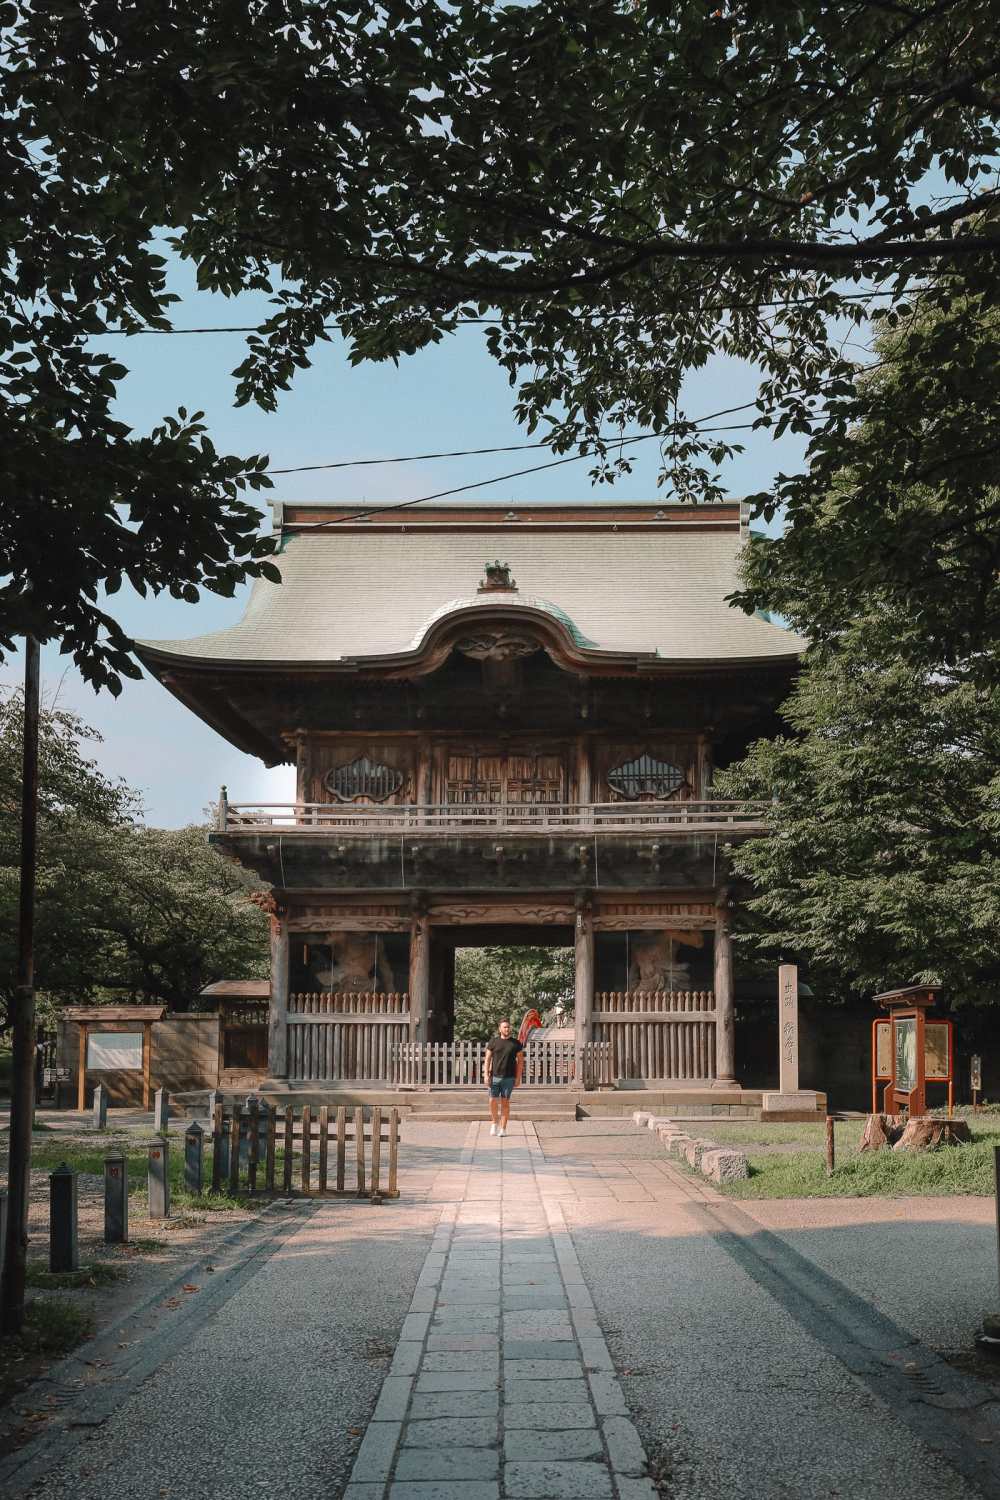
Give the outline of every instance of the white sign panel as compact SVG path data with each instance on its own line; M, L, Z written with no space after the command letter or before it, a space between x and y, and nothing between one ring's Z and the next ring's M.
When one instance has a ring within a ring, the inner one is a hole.
M142 1032L106 1032L88 1035L86 1066L88 1070L142 1070Z

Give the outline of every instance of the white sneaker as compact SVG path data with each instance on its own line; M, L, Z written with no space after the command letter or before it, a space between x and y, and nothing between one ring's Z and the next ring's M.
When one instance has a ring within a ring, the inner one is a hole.
M501 1126L497 1132L497 1134L501 1137L505 1136L506 1130L504 1126Z
M497 1133L497 1126L495 1123L491 1123L490 1128L490 1135L494 1137Z

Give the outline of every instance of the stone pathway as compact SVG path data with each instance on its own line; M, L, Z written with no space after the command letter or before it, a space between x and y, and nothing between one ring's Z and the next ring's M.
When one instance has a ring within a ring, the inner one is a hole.
M560 1171L546 1173L533 1127L513 1122L507 1138L491 1138L485 1125L471 1125L459 1161L437 1175L432 1196L446 1201L372 1419L368 1426L343 1500L545 1500L656 1500L640 1439L632 1423L563 1217L559 1197L576 1192Z

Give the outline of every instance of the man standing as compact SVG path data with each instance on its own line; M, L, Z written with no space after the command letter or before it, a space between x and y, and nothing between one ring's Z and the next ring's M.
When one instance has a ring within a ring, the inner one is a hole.
M511 1096L515 1081L518 1055L523 1049L523 1043L512 1036L510 1020L504 1019L499 1022L498 1033L489 1041L484 1061L484 1081L489 1085L490 1099L491 1135L505 1136L509 1118Z

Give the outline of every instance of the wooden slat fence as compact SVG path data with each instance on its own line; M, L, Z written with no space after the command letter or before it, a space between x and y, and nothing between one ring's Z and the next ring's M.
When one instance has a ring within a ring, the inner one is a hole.
M608 1044L611 1054L610 1068L614 1077L697 1081L714 1079L716 1072L716 1020L715 999L713 991L640 991L634 992L607 992L596 994L593 1024L594 1040Z
M287 1106L275 1109L253 1102L244 1108L230 1109L219 1103L213 1112L211 1142L211 1192L236 1195L263 1193L304 1196L346 1196L370 1198L373 1202L398 1197L399 1111L378 1106L336 1107Z
M486 1042L459 1041L450 1043L402 1043L394 1049L393 1083L397 1086L445 1086L468 1087L482 1085ZM522 1082L524 1086L558 1086L576 1083L576 1051L573 1041L528 1043L524 1053L525 1064ZM610 1083L610 1048L604 1043L590 1043L584 1049L584 1081L599 1084Z
M409 1037L409 995L403 992L298 993L290 994L287 1020L289 1077L304 1081L362 1080L387 1082L391 1076L393 1049Z

